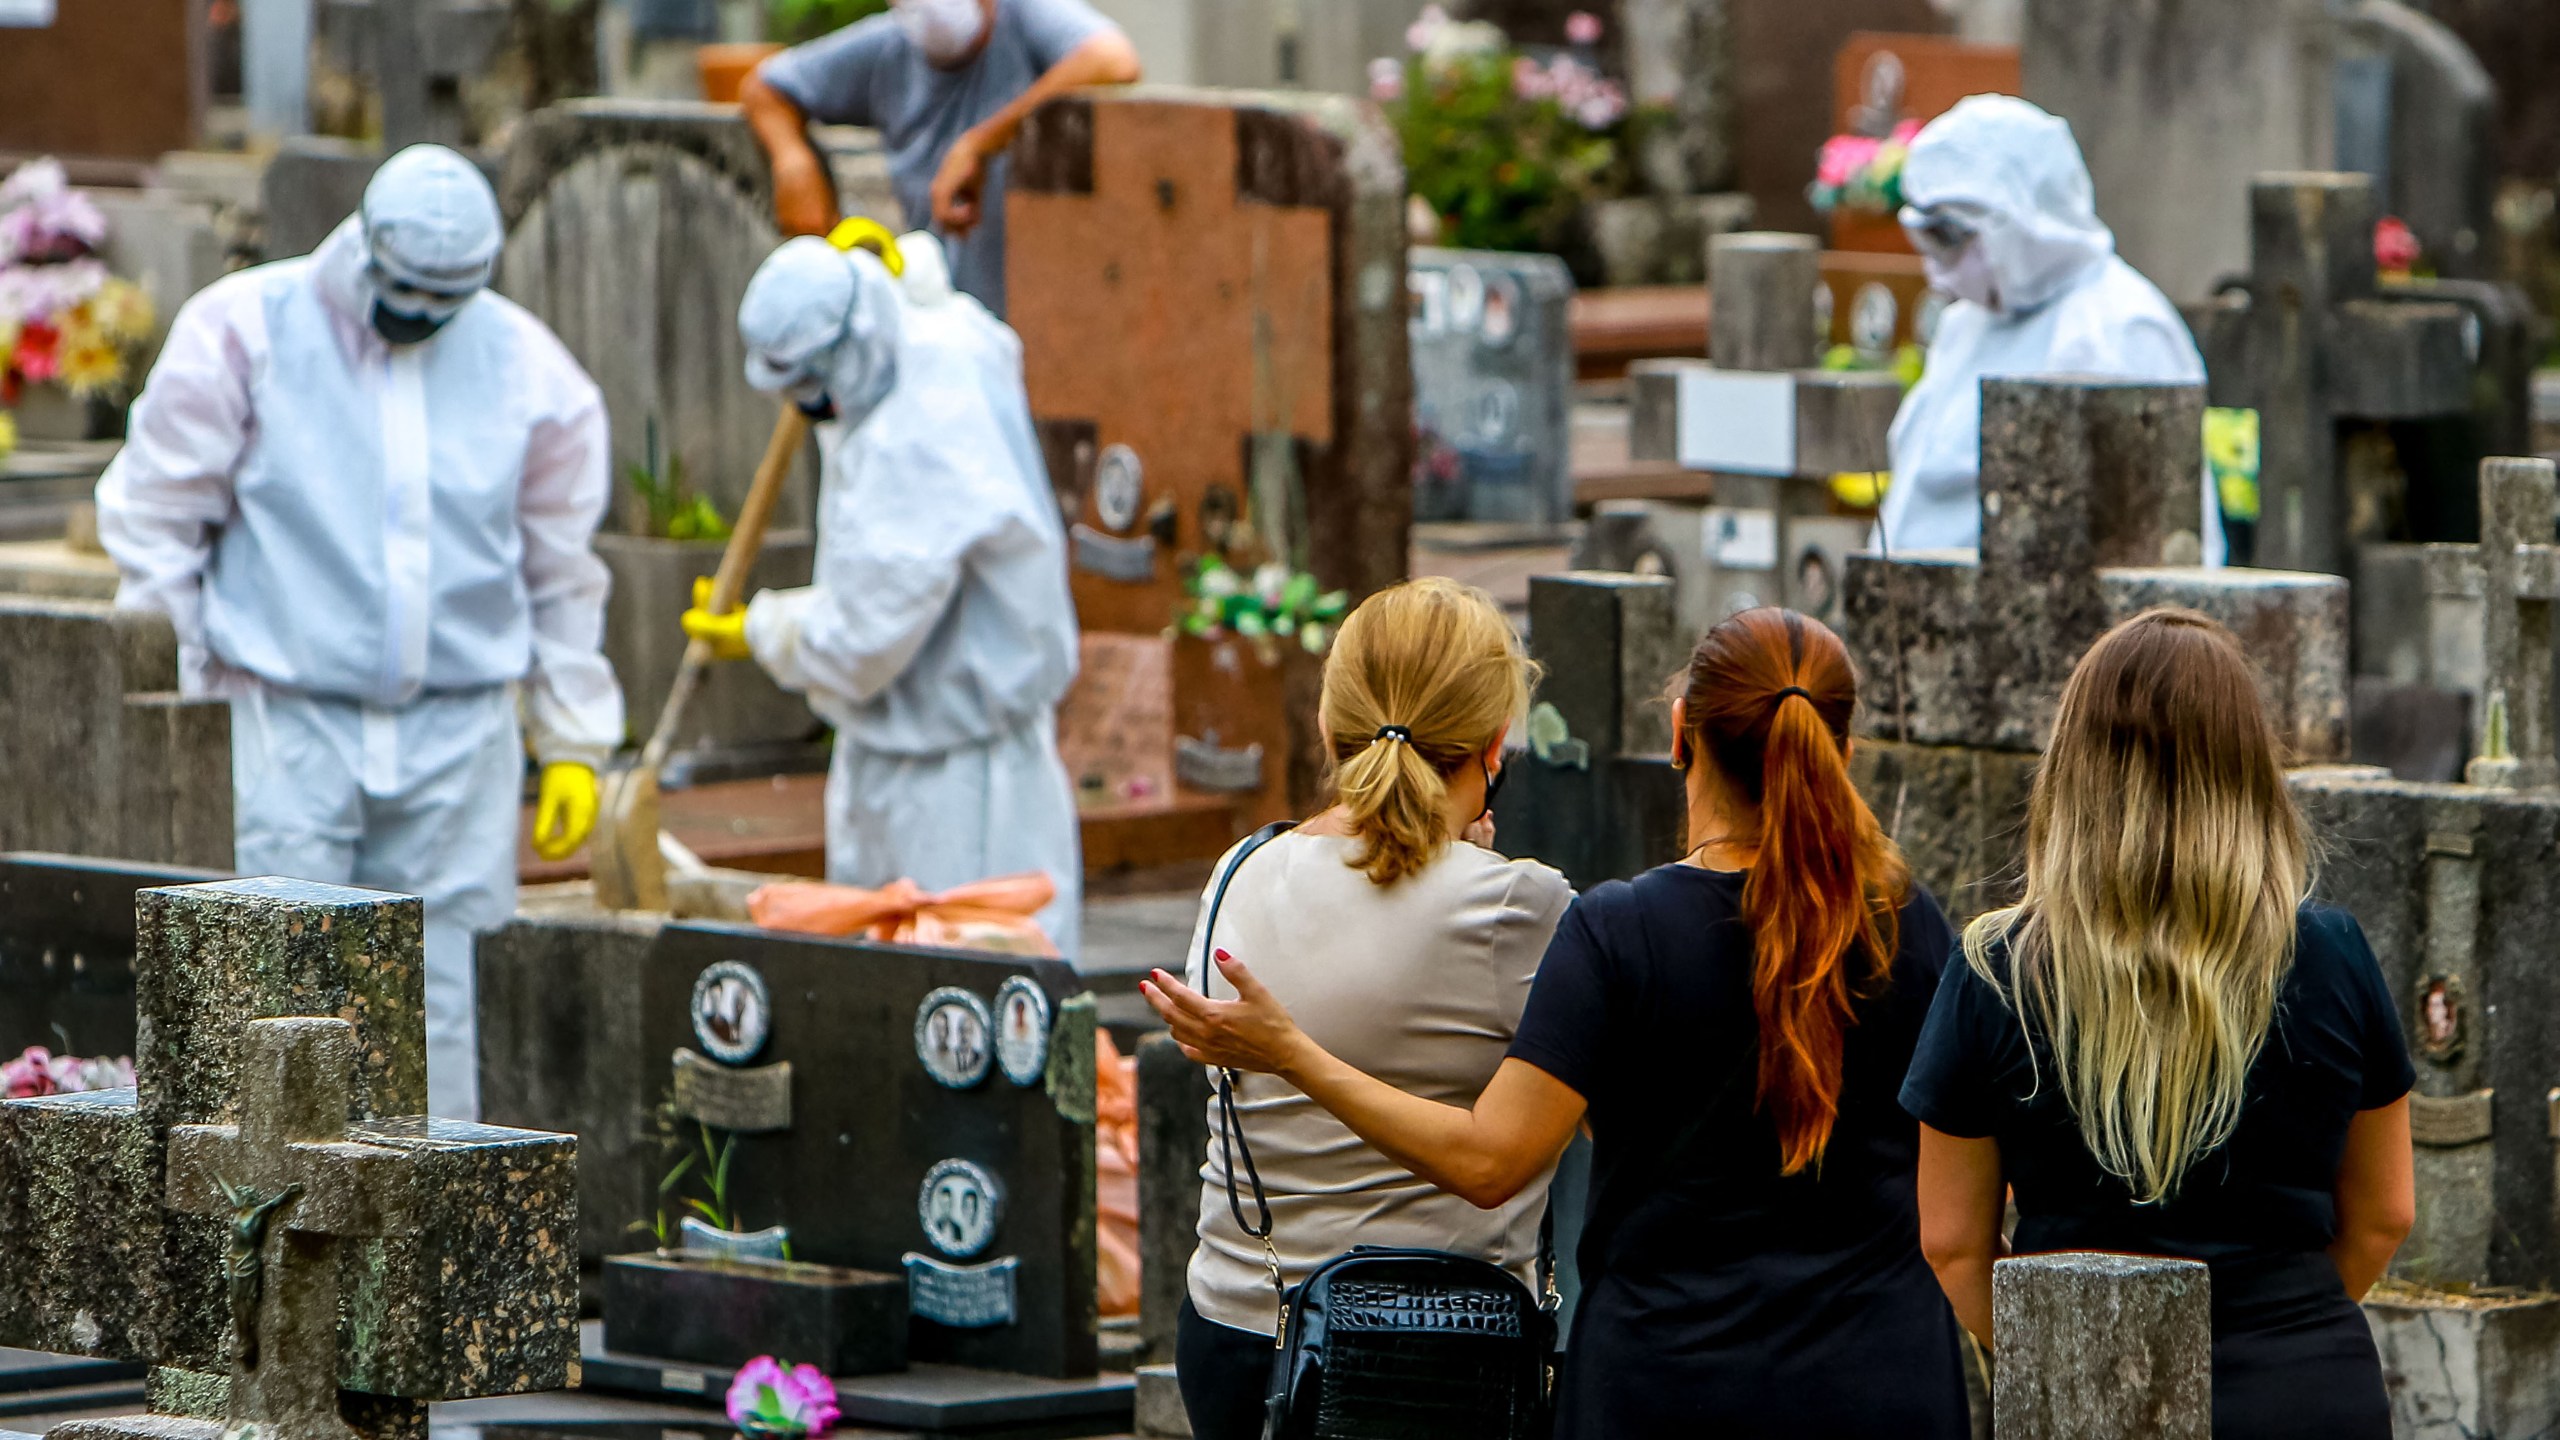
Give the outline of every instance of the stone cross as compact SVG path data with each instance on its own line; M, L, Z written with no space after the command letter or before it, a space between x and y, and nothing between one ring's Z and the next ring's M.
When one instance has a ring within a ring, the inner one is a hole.
M2199 568L2199 387L2051 376L1984 381L1980 549L1850 557L1843 632L1862 680L1861 733L1918 744L2022 752L2044 749L2064 683L2089 645L2110 625L2156 605L2201 610L2235 631L2258 663L2261 692L2281 739L2302 763L2338 757L2345 751L2347 586L2328 576Z
M2560 760L2555 759L2553 649L2554 602L2560 600L2560 545L2553 544L2560 515L2553 462L2538 459L2492 458L2483 463L2480 478L2481 543L2477 546L2431 545L2426 554L2428 584L2435 607L2465 618L2476 609L2484 663L2479 709L2480 731L2465 777L2472 785L2506 789L2540 788L2560 784Z
M466 129L460 84L481 73L505 36L511 13L508 5L455 0L325 0L324 32L346 64L371 78L381 99L382 141L387 153L417 142L462 146Z
M351 1440L356 1433L339 1415L337 1374L340 1244L344 1239L411 1234L418 1224L409 1207L417 1156L346 1139L355 1060L354 1028L335 1018L302 1017L253 1021L244 1037L238 1124L177 1126L169 1135L167 1204L175 1211L225 1218L229 1229L226 1268L232 1346L227 1429L267 1435ZM423 1404L411 1401L417 1423L423 1423Z
M2336 442L2341 420L2416 420L2468 414L2481 343L2479 322L2459 304L2389 299L2377 290L2373 234L2379 214L2370 177L2360 174L2284 173L2260 176L2250 191L2252 265L2247 294L2222 297L2192 316L2207 364L2213 405L2258 410L2261 427L2260 513L2254 562L2274 568L2348 575L2355 540L2355 528Z
M2140 1256L2071 1252L2001 1260L1994 1265L1993 1325L1996 1344L1992 1433L2004 1440L2206 1440L2212 1434L2210 1273L2201 1262Z
M568 1137L425 1120L420 909L416 899L291 881L258 879L144 890L137 898L137 1088L0 1105L0 1344L150 1362L153 1417L87 1423L81 1437L219 1434L226 1419L270 1440L415 1437L426 1401L559 1388L576 1360L576 1142ZM362 1285L340 1291L332 1275L363 1276Z

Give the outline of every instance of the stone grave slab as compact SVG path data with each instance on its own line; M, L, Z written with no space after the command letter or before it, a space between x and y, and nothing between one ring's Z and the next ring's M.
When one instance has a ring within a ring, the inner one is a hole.
M423 1432L426 1400L555 1388L568 1381L575 1352L574 1144L565 1137L425 1120L420 908L414 898L263 878L142 891L136 899L141 1032L137 1088L0 1103L0 1229L37 1242L0 1248L0 1341L153 1364L150 1417L78 1423L89 1436L196 1434L262 1422L283 1440L324 1435L395 1438Z
M1393 137L1374 112L1341 97L1252 95L1143 86L1056 99L1027 119L1010 170L1008 279L1009 319L1023 340L1027 392L1070 526L1075 607L1087 630L1156 635L1186 611L1185 580L1196 557L1220 553L1245 570L1276 558L1357 599L1406 575L1412 492L1412 365L1407 317L1403 176ZM1266 761L1243 809L1278 813L1313 795L1319 759L1313 740L1311 692L1291 683L1283 706L1256 705L1260 684L1235 685L1226 664L1259 662L1249 649L1213 659L1196 640L1178 648L1202 653L1198 669L1177 656L1175 709L1184 739L1234 752L1261 742ZM1189 714L1206 687L1207 723Z
M0 645L12 659L0 672L0 847L229 870L233 853L228 703L177 697L177 642L166 618L93 602L0 596Z
M1574 360L1568 314L1575 290L1570 273L1558 257L1416 247L1408 260L1416 422L1423 437L1415 477L1415 519L1561 524L1571 519L1570 428Z
M2547 1295L2430 1296L2393 1289L2367 1298L2365 1305L2391 1396L2394 1433L2427 1440L2461 1436L2498 1437L2546 1434L2560 1418L2560 1298Z

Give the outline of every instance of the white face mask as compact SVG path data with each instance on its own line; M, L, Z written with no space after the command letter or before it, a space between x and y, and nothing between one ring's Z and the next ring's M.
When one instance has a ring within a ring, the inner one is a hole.
M965 58L978 43L988 20L981 0L897 0L893 13L904 34L921 50L929 62L936 65L952 65Z
M1998 276L1988 257L1987 247L1979 236L1946 257L1931 253L1924 255L1924 269L1929 283L1938 290L1962 300L1971 301L1997 313L2002 310Z

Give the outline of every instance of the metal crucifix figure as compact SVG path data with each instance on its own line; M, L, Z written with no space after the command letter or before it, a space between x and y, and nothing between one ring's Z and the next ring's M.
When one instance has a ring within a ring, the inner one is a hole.
M255 1370L259 1362L258 1315L263 1286L265 1236L277 1209L301 1196L303 1185L291 1182L273 1196L262 1196L251 1186L235 1186L217 1177L216 1182L231 1210L225 1271L239 1363L243 1370Z

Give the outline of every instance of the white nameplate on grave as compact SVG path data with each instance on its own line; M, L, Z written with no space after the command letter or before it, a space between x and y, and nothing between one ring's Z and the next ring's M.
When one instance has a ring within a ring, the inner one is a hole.
M1680 371L1677 410L1677 463L1685 469L1779 476L1796 474L1796 378L1785 372L1748 372L1701 367Z
M48 28L56 20L56 0L0 0L0 27L13 28Z
M1018 1316L1017 1289L1019 1258L1010 1256L977 1266L954 1265L913 1251L902 1256L910 1282L910 1311L916 1316L948 1327L968 1329L990 1328L1014 1324Z

